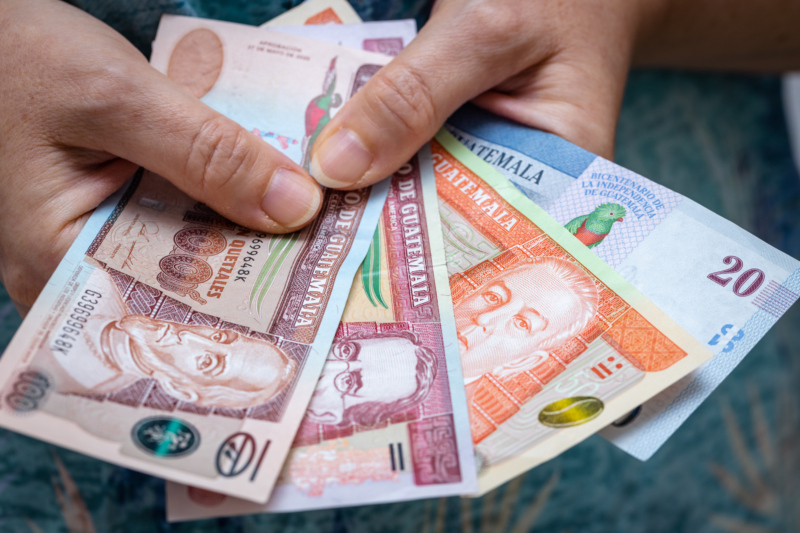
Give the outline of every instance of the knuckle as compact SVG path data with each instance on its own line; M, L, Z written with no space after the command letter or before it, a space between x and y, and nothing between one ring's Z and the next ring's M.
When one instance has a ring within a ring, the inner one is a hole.
M10 299L15 302L26 305L31 305L35 297L32 292L22 270L14 266L7 266L3 270L3 284Z
M509 42L513 42L516 36L525 35L528 30L525 25L526 17L520 16L519 7L516 2L477 2L472 4L462 16L467 20L479 25L479 34L482 42L488 45L497 44L505 47Z
M375 82L372 93L375 105L382 111L394 118L397 123L408 132L412 134L419 134L426 133L439 124L436 107L431 87L427 77L412 67L406 67L402 70L398 70L389 75L378 76L374 78Z
M34 265L22 258L16 257L9 261L4 257L3 263L0 269L3 284L11 300L26 307L31 307L47 281L47 277L40 271L40 267L49 272L55 271L52 258L43 253L43 262L46 266ZM59 263L56 257L55 266Z
M136 75L127 64L122 63L117 65L106 64L98 66L81 76L70 76L75 92L79 97L77 110L81 116L93 123L104 123L117 118L130 106L131 102L136 102Z
M514 73L529 65L532 60L553 54L556 49L554 37L560 34L541 22L547 19L547 10L537 2L530 0L526 2L499 2L483 1L470 3L460 12L455 15L458 19L453 25L466 30L463 35L472 36L468 45L472 56L472 62L481 66L491 79L492 75Z
M237 177L252 169L254 162L247 138L248 132L219 114L205 121L190 140L184 167L184 176L195 194L202 194L205 199L209 199L214 194L225 190L230 183L235 182Z
M84 211L81 204L91 204L91 200L84 202L78 199L82 194L63 194L57 190L56 195L43 198L39 196L32 202L24 200L24 194L14 199L13 208L8 203L0 204L0 210L5 214L0 220L0 227L9 229L0 234L0 279L11 300L22 308L30 308L62 261L82 230L90 213ZM39 237L33 240L28 237L34 233ZM66 209L60 209L65 205L70 207Z

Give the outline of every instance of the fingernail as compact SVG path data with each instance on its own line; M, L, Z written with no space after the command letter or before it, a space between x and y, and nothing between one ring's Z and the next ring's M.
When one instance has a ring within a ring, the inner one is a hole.
M293 227L302 225L311 219L315 214L321 202L322 193L318 185L306 177L287 168L278 168L273 174L262 202L262 209L272 220L286 227Z
M367 149L358 135L349 129L341 129L328 138L315 152L310 165L310 173L321 185L332 188L338 188L352 185L360 180L369 169L373 160L373 156Z

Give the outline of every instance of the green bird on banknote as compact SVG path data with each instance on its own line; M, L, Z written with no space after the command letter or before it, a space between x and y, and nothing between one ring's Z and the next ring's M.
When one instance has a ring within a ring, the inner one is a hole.
M609 234L614 223L623 221L623 217L627 214L625 208L616 203L605 203L598 206L592 213L574 218L564 227L590 249L599 245L605 238Z

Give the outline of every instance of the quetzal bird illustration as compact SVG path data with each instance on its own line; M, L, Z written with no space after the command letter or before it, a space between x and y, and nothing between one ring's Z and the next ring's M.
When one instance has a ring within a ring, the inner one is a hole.
M623 218L626 214L626 210L621 205L614 203L604 203L595 208L592 213L575 218L565 225L565 228L578 238L581 242L589 248L592 248L600 244L610 231L614 222L622 222Z
M308 104L305 115L305 127L306 133L302 143L302 147L303 156L301 164L303 168L308 169L310 157L310 150L323 128L327 125L331 118L331 110L338 107L342 104L342 98L340 94L334 92L336 85L336 57L334 57L331 62L323 83L323 94L317 96Z

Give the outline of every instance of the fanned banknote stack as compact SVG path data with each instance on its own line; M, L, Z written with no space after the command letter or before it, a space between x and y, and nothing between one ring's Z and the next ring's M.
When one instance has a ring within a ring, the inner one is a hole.
M800 263L683 196L552 135L525 128L467 105L412 159L384 182L358 191L326 191L320 215L308 228L290 235L262 234L232 223L144 168L95 212L49 282L0 362L0 426L168 480L168 519L183 520L261 512L292 511L456 495L479 496L598 433L643 461L652 455L790 307L800 295ZM332 115L416 36L414 21L363 23L345 0L311 0L259 28L195 18L164 16L153 46L152 65L298 163L307 166L311 146Z

